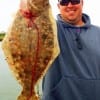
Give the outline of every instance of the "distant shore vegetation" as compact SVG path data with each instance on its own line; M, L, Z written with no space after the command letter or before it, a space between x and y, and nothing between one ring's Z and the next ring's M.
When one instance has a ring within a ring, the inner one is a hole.
M1 33L0 31L0 41L2 41L6 33L7 32L2 31Z

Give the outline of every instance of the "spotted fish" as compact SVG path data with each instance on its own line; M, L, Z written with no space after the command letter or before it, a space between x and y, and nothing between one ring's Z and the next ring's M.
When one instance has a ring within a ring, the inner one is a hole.
M22 90L17 100L40 100L40 99L35 90L35 88L40 79L44 76L47 71L52 63L59 54L60 51L59 48L57 37L57 28L55 19L53 17L51 7L49 0L21 0L20 6L15 15L13 22L12 22L8 31L2 42L2 46L4 53L4 54L9 65L9 67L13 73L15 78L17 79L19 83L22 87Z

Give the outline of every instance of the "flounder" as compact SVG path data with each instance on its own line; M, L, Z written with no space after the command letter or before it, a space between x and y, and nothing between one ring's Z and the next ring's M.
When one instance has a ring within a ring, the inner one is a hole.
M59 54L60 51L59 48L57 37L57 28L55 19L53 17L51 7L49 0L21 0L21 4L20 7L17 12L11 25L10 24L10 28L7 33L2 42L2 47L6 58L11 70L21 86L22 86L22 91L17 100L39 100L39 96L36 94L35 89L36 86L39 81L45 74L49 68L52 63L56 58Z

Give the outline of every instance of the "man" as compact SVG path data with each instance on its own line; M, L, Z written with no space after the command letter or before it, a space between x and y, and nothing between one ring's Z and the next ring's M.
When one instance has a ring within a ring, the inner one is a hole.
M42 100L100 100L100 28L91 24L89 16L86 14L82 13L83 4L83 0L59 0L58 5L58 6L60 13L57 17L58 39L60 48L60 53L59 55L53 63L49 70L48 71L43 81L43 93Z

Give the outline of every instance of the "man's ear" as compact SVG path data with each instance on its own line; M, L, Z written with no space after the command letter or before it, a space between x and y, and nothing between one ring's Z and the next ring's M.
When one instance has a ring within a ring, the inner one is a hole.
M83 6L83 0L81 1L82 3Z
M57 4L58 10L60 8L60 4L58 2Z

